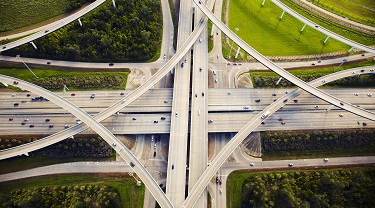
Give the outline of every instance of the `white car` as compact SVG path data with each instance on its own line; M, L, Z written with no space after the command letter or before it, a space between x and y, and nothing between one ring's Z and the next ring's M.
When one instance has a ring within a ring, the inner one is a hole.
M250 166L254 166L254 163L250 163Z
M329 160L330 159L326 158L325 157L324 162L328 162Z

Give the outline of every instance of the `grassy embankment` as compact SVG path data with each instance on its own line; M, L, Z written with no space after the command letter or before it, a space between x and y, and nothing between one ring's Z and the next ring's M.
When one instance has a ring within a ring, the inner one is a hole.
M103 89L101 90L116 89L125 89L127 77L129 73L127 69L115 71L116 72L110 71L96 71L76 69L68 70L70 69L32 69L35 74L39 77L45 78L60 77L72 77L95 76L101 76L112 75L119 76L123 77L124 81L122 85L116 86L109 88L100 88L102 87L94 88L90 88L90 89L78 87L67 87L71 90L98 90ZM0 74L10 76L24 80L29 82L35 79L35 78L28 69L24 68L0 68ZM63 89L51 89L59 91ZM14 88L15 90L19 90L18 88Z
M0 17L0 25L2 26L0 29L0 36L8 35L12 33L16 33L40 26L56 20L62 17L66 12L68 8L69 4L69 0L57 0L53 1L45 0L32 1L24 0L9 0L5 1L0 1L0 6L1 10Z
M90 184L94 185L96 184L109 185L114 187L118 189L121 195L121 199L122 207L126 207L139 208L143 207L144 194L145 188L143 184L141 186L137 186L135 180L128 176L122 176L119 174L78 174L73 175L60 175L35 177L26 179L7 182L1 183L0 193L7 193L13 190L20 189L29 189L38 187L57 186L87 185Z
M280 21L282 10L271 2L267 0L262 8L261 6L262 0L250 1L230 1L229 14L229 26L233 31L239 27L238 35L246 42L261 53L267 56L284 56L303 55L318 54L349 50L350 47L333 39L329 39L324 45L325 35L318 32L312 28L306 27L302 33L300 31L304 24L286 13ZM327 21L315 16L311 16L310 19L326 28L346 37L368 45L375 44L375 39L365 36L361 33L354 32L347 28L338 27L337 25L332 25ZM223 44L223 54L228 55L230 46ZM298 12L305 15L306 11L292 7ZM231 55L234 56L238 46L234 45Z
M326 10L336 14L354 21L359 22L366 25L375 26L375 5L373 0L353 0L349 1L345 0L307 0L310 2Z

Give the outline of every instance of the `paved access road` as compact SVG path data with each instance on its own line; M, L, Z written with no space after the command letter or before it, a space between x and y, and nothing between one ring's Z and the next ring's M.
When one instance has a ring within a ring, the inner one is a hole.
M61 20L54 22L57 23L53 25L46 30L40 31L26 37L1 46L0 51L0 52L8 50L24 44L32 41L50 33L62 27L79 18L97 7L106 1L107 0L96 0L96 1L92 3L88 6L69 16Z

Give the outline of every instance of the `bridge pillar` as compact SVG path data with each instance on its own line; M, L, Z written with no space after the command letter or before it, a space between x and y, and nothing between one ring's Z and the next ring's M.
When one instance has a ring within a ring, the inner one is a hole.
M306 25L306 22L300 31L301 32L305 29Z
M327 37L324 41L324 44L328 41L329 37L328 35Z
M280 85L279 84L282 79L282 77L280 77L278 81L277 80L276 85Z
M283 10L283 12L280 17L280 19L282 19L285 12L285 10Z
M82 26L82 23L79 17L78 19L78 23L79 21L80 26Z
M336 106L332 105L327 109L325 110L328 112Z
M235 56L235 58L236 60L239 54L240 48L239 46Z
M260 6L264 6L265 2L265 0L263 0L262 5Z
M36 50L37 48L37 47L33 42L32 40L30 43Z
M210 36L213 36L214 32L215 26L213 23L212 26Z
M116 7L116 5L115 0L112 0L112 2L115 9Z

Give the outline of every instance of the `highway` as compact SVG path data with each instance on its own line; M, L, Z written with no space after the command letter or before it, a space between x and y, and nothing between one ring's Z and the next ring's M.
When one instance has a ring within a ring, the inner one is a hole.
M339 35L320 26L291 9L284 4L278 0L270 0L284 11L314 29L330 37L348 45L354 48L355 48L371 53L375 54L375 48L371 47L361 44L349 39Z
M107 129L101 124L92 117L82 110L71 103L67 100L47 90L40 87L24 81L7 76L1 75L0 80L2 83L6 83L22 89L26 89L34 93L42 96L49 99L52 102L67 110L83 122L103 138L108 144L112 146L115 151L125 160L129 163L134 163L133 169L144 183L161 206L166 207L172 207L171 203L157 183L140 161L132 154L130 150ZM13 84L15 80L19 83ZM43 147L44 146L39 146L38 149ZM63 135L66 131L62 131ZM63 138L67 138L66 136ZM26 152L22 152L22 154Z
M287 80L291 82L305 91L318 97L336 106L358 115L371 120L375 121L375 113L371 112L365 110L352 105L344 101L334 97L328 94L323 91L316 88L299 79L271 61L254 49L241 39L219 20L214 15L205 5L198 3L198 0L193 0L196 4L214 24L231 39L244 50L265 66Z
M209 182L211 178L240 143L265 120L270 117L265 115L263 120L261 117L266 114L271 115L276 111L292 100L303 92L302 89L296 89L285 94L270 105L257 115L250 120L230 141L215 158L211 163L211 164L205 171L202 175L199 180L189 194L182 206L185 207L192 207L195 203L198 198ZM317 87L329 82L333 81L346 76L352 76L353 72L357 74L364 73L372 73L371 69L374 67L366 67L366 69L360 68L342 71L336 73L321 77L309 83L310 84L315 87ZM287 100L287 102L283 101Z
M46 35L53 32L79 18L97 7L106 1L107 0L96 0L96 1L92 3L86 7L71 15L61 20L54 22L57 23L47 28L47 30L40 31L28 36L12 42L2 45L0 49L0 52L8 50L30 42Z

